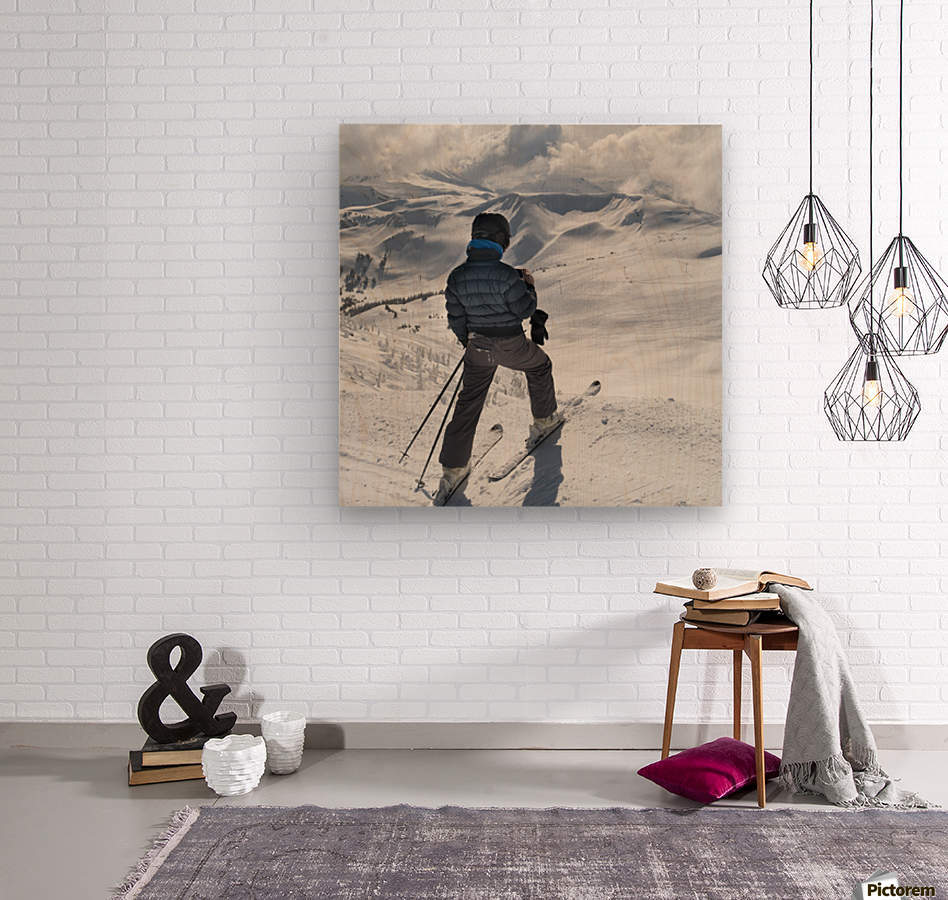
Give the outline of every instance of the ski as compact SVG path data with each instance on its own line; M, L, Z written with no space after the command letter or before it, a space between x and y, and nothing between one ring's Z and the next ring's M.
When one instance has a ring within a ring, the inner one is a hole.
M584 401L597 395L601 388L601 382L597 380L592 382L584 392L572 398L560 407L559 412L562 417L561 421L535 442L526 446L503 465L487 476L490 481L498 481L506 477L510 474L540 446L552 435L558 432L571 415Z
M457 483L452 490L442 497L440 494L436 494L432 505L439 506L445 506L459 489L468 482L470 475L496 444L502 439L504 431L503 427L499 422L492 427L488 433L488 442L486 446L471 464L471 469L466 476Z

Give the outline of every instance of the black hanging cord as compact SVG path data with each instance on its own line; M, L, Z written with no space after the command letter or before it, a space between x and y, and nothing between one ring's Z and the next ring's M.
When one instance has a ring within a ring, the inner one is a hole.
M809 5L809 195L813 196L813 116L814 52L813 27L814 9L814 0L810 0ZM810 205L810 218L812 222L812 199Z
M900 267L903 263L902 254L903 212L903 67L904 15L904 0L900 0L899 13L899 115L898 131L899 147L898 153L899 183L899 249Z
M867 285L869 292L869 323L868 333L870 354L874 352L873 328L875 320L874 313L872 268L874 263L873 239L874 226L873 217L873 87L874 80L873 73L874 41L874 2L870 0L869 60L869 180L869 275L867 279Z
M869 196L869 255L870 277L869 285L870 289L870 321L872 317L872 288L871 275L874 262L873 245L873 148L873 80L874 22L874 7L873 0L870 0L869 64Z

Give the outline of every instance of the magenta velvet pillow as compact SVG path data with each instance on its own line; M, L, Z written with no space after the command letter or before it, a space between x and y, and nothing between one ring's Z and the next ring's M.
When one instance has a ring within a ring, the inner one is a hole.
M682 752L641 768L637 773L672 793L703 803L710 803L754 783L756 779L755 747L732 738L724 737ZM768 779L778 773L781 759L765 751L765 772Z

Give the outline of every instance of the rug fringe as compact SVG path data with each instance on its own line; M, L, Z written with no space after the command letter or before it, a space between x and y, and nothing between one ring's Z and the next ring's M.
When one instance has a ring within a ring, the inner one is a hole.
M187 806L176 811L171 817L167 826L155 839L150 849L136 864L121 883L114 888L109 900L130 900L138 895L141 890L151 879L170 852L184 836L199 815L200 809Z

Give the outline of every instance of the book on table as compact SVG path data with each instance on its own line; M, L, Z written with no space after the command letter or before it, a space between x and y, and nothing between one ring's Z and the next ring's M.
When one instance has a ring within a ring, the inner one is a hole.
M192 740L161 744L149 738L140 750L129 750L128 773L128 785L135 785L179 781L203 778L202 759L203 747L208 738L204 735Z
M194 764L144 767L131 758L132 750L128 764L128 786L189 780L204 779L203 767L200 763Z
M655 589L656 593L680 597L706 603L724 600L762 592L768 583L777 583L812 590L811 586L805 581L796 577L767 570L737 569L718 569L717 574L717 582L713 588L705 590L695 588L689 576L677 577L664 582L657 582Z
M201 763L204 743L209 739L204 735L192 740L161 744L149 738L145 743L140 751L130 751L130 758L134 755L137 764L144 767L167 766Z
M696 599L690 601L696 610L713 610L717 611L730 610L768 610L775 611L780 609L779 595L771 592L758 592L751 594L711 601Z
M684 604L685 611L682 617L684 621L696 624L714 624L740 626L752 625L762 617L771 617L780 613L779 604L775 608L761 609L718 609L714 603L711 608L703 609L694 607L695 601L688 601Z

